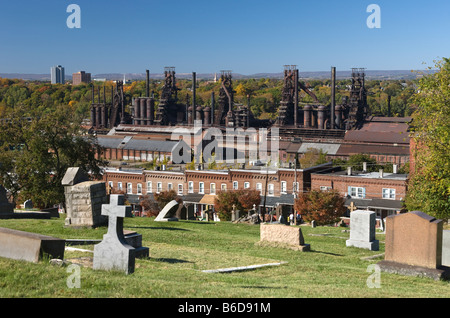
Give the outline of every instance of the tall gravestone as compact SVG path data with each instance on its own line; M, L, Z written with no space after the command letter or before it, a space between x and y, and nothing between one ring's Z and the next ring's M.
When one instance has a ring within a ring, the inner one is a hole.
M346 247L356 247L370 250L375 251L379 250L379 241L375 239L376 213L372 211L357 210L350 213L350 239L346 241Z
M75 167L70 167L67 171L62 181L65 192L65 206L67 215L65 221L65 226L76 227L95 227L105 225L107 220L101 213L101 208L102 204L107 203L107 195L105 182L99 181L89 181L89 176L81 168Z
M8 201L6 193L6 189L2 186L4 185L0 185L0 216L1 214L5 215L14 213L14 205Z
M94 253L93 268L103 270L113 270L125 272L126 274L130 274L134 272L136 255L135 250L131 245L128 245L124 237L123 228L123 218L131 216L131 206L124 206L124 195L110 195L110 204L102 204L102 214L108 218L108 231L103 237L102 242L94 246Z
M385 259L378 263L382 271L414 276L423 276L438 279L449 277L449 267L442 267L442 247L443 221L435 218L419 211L412 212L386 217L385 257Z

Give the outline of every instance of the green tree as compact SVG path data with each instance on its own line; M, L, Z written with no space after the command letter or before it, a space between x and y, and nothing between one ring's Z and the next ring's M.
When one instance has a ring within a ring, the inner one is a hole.
M83 135L81 127L81 118L73 115L68 108L63 106L52 109L47 109L45 113L37 110L28 111L23 107L17 107L9 111L7 115L8 119L3 121L0 128L0 181L11 193L15 201L19 193L24 197L32 199L35 205L42 208L65 202L64 189L61 183L68 167L79 167L90 172L93 178L99 178L101 174L101 167L106 163L95 157L101 150L94 137Z
M294 202L294 208L301 214L303 219L307 222L314 220L319 225L328 225L339 221L341 216L343 216L346 211L346 207L344 206L345 200L337 190L323 191L313 190L309 192L301 194Z
M413 141L417 146L412 155L414 164L411 174L406 202L407 210L418 210L438 218L448 219L450 215L450 59L445 58L436 63L437 72L423 77L419 83L419 92L414 99L417 109L413 116L411 127Z

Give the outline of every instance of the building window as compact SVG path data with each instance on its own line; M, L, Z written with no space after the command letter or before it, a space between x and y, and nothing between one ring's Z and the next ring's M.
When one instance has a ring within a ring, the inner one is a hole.
M248 182L244 182L244 189L249 189L250 187L250 183Z
M181 195L183 194L183 184L178 184L178 194Z
M227 185L225 184L221 184L221 189L222 191L226 191L227 189Z
M122 182L118 182L118 190L121 191L122 191L123 187L122 186Z
M152 193L152 183L153 182L149 181L147 183L147 193Z
M158 182L157 185L157 191L155 192L160 193L162 190L162 182Z
M385 188L383 188L382 191L382 198L385 199L390 199L394 200L395 198L395 189Z
M293 182L293 192L298 192L299 190L299 182Z
M173 184L172 183L168 183L168 191L171 191L173 188Z
M204 182L199 182L199 192L200 194L204 194Z
M194 193L194 183L193 181L189 181L188 184L188 193Z
M110 181L108 183L109 188L112 189L113 187L113 183L114 182Z
M270 196L274 196L274 184L268 184L268 195Z
M257 183L256 186L256 190L259 190L262 194L262 183Z
M142 194L142 184L138 183L137 186L137 194Z
M210 194L216 194L216 187L215 183L211 183L210 186Z
M365 198L365 188L361 187L349 187L349 195L353 198Z
M238 182L237 181L233 181L233 188L234 190L238 190Z
M127 194L132 194L132 183L127 183Z
M323 191L327 191L333 189L331 187L325 186L320 186L320 190Z
M287 182L285 181L281 181L281 193L287 193Z

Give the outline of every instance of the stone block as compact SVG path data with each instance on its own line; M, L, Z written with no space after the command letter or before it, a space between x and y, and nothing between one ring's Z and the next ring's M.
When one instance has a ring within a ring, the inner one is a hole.
M379 250L379 241L375 239L376 212L371 211L357 210L350 213L350 239L346 241L346 247L355 247L372 250L374 251Z
M280 224L274 224L264 223L260 225L260 242L279 243L282 245L293 246L302 251L310 251L310 245L305 243L301 228Z
M450 267L450 230L443 230L442 243L442 256L441 261L443 266L445 266Z
M442 265L443 225L443 221L435 218L419 211L412 211L412 212L386 217L386 224L385 251L385 260L378 263L382 271L414 276L424 276L436 279L446 278L450 277L450 268Z
M76 184L82 182L90 180L88 175L85 171L78 167L71 167L69 168L68 168L61 182L63 186L72 186Z
M48 236L5 228L0 228L0 256L12 259L29 261L30 262L38 262L45 254L52 258L64 259L65 240Z

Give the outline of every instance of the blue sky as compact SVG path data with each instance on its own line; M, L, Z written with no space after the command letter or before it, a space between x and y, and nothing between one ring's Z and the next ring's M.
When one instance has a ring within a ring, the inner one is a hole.
M106 73L144 73L147 68L153 73L162 73L165 66L175 66L177 73L212 73L224 69L243 74L282 71L284 64L296 64L301 71L327 71L334 65L338 70L348 70L353 67L364 67L371 70L398 70L423 69L436 59L450 56L450 0L419 1L415 0L317 0L313 1L295 0L171 0L72 0L12 1L0 0L0 73L49 73L51 65L64 65L67 75L83 69L93 74ZM81 29L69 29L65 22L70 14L66 12L67 6L73 3L81 7ZM373 3L381 7L381 29L369 29L365 23L370 14L366 12L367 6Z

